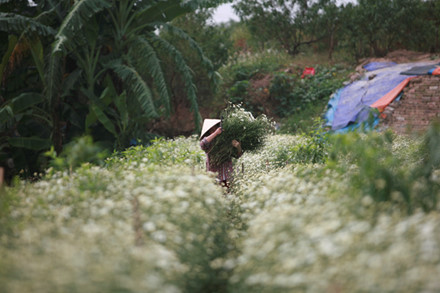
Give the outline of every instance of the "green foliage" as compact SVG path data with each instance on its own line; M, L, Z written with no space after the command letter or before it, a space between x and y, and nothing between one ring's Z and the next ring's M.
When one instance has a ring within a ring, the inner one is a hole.
M379 57L385 55L393 50L397 50L403 47L409 50L429 52L434 46L438 51L438 43L433 39L433 35L437 41L439 34L438 29L433 28L439 24L438 12L436 16L435 14L439 7L437 1L392 0L392 1L383 0L379 1L367 0L362 0L356 5L348 4L342 11L341 18L342 18L340 34L341 46L347 48L349 53L356 61L361 58L373 55Z
M249 93L249 87L253 80L257 80L265 75L269 75L290 63L290 57L286 54L282 52L269 50L258 53L246 54L233 56L229 62L219 70L219 72L223 78L223 83L215 99L222 99L224 104L231 103L241 103L244 108L252 113L256 116L262 113L261 109L263 105L259 104Z
M204 152L200 149L198 138L156 139L150 146L137 146L115 154L108 159L105 167L84 165L70 172L53 172L37 182L17 182L14 188L7 187L0 200L0 283L6 292L28 292L40 287L42 291L121 292L291 292L301 291L324 292L338 283L338 289L347 292L369 291L392 292L399 291L420 292L438 288L440 225L439 206L432 202L440 196L439 150L440 127L434 123L424 138L375 133L335 136L335 147L328 162L315 154L325 155L329 146L327 135L319 128L307 135L269 135L264 146L255 152L246 152L236 161L244 168L235 176L231 193L222 193L213 176L205 173L203 166ZM277 164L284 149L297 151L297 157L291 152L292 165ZM406 187L411 200L408 204L399 189ZM391 197L381 190L390 187ZM412 205L412 211L408 214L407 206ZM361 172L365 179L359 178Z
M413 164L409 160L404 161L399 153L393 150L394 135L388 132L384 133L371 133L364 135L353 133L335 136L334 147L331 156L333 162L329 166L336 167L334 162L355 164L357 170L351 174L351 186L355 195L358 190L361 196L371 197L375 202L388 202L409 213L413 213L420 208L427 212L437 208L440 186L437 176L439 166L438 153L438 147L431 147L438 142L439 132L438 124L434 124L429 129L421 146L423 160ZM345 164L341 164L338 168L343 172L349 167ZM418 151L411 154L415 157L420 157L421 153ZM343 158L339 157L343 153Z
M391 201L393 196L398 194L408 203L410 203L408 179L405 168L401 168L401 163L396 156L392 155L392 137L391 133L382 134L372 133L367 136L363 139L358 133L351 133L350 134L337 136L334 148L349 157L352 163L355 163L359 168L359 172L352 175L352 186L359 189L363 195L370 196L376 201ZM332 153L332 158L335 158L335 153ZM396 197L396 200L400 198Z
M309 104L305 106L302 110L292 115L286 117L280 121L280 126L279 133L288 133L292 134L303 133L307 133L313 130L313 124L309 123L311 119L321 119L321 118L327 107L328 101L324 100L315 102L317 104Z
M165 62L169 64L182 82L184 101L189 103L194 116L194 128L199 127L201 121L193 73L184 56L174 44L162 38L155 30L166 31L188 46L207 76L213 79L217 76L210 61L206 58L198 44L183 31L169 24L174 18L202 7L211 7L217 5L218 1L193 0L182 3L174 0L160 1L134 1L87 0L75 1L37 1L35 7L24 10L15 10L11 13L0 12L0 31L11 35L7 47L2 46L1 75L5 85L2 89L0 104L0 135L21 137L19 143L14 137L12 147L35 138L30 135L50 139L51 143L44 143L46 151L51 144L58 154L75 137L86 134L93 136L93 140L111 144L116 148L128 147L130 141L157 119L167 117L171 112L171 105L177 101L170 98L170 82L164 74ZM23 167L38 170L38 165Z
M93 143L92 137L88 136L84 136L72 141L66 145L62 153L57 155L53 147L52 147L50 151L46 152L46 156L52 159L50 162L51 169L50 172L62 171L67 169L71 172L75 169L86 163L96 165L103 165L105 160L109 155L108 150L104 149L97 144Z
M13 220L11 216L15 205L18 203L19 199L17 195L15 190L5 190L3 185L0 189L0 236L7 235L11 235L13 229L16 224Z
M211 20L214 9L199 9L195 11L181 16L172 21L172 25L180 29L185 32L187 36L183 38L172 30L161 30L160 36L174 45L183 55L193 74L193 81L197 88L197 100L200 108L209 108L214 112L218 106L213 101L213 97L218 88L220 77L218 73L207 69L205 63L207 58L211 61L213 70L218 70L221 66L227 62L232 46L228 27L214 24ZM164 64L163 69L173 97L174 104L187 106L184 82L181 78L176 78L175 67L172 62L168 62L168 64ZM200 57L199 50L194 50L193 46L187 41L188 37L198 44L206 57L204 61ZM175 135L175 133L164 133L168 135ZM171 56L164 54L167 59Z
M116 166L122 162L126 164L127 162L134 165L148 164L164 166L171 166L177 164L192 167L202 168L205 157L204 153L197 144L198 139L195 135L189 138L179 137L172 140L161 138L156 138L152 140L150 145L146 146L141 145L131 147L125 150L116 153L106 160L106 164L109 168Z
M282 48L291 55L295 55L299 53L299 46L312 42L307 37L308 24L317 18L315 14L317 11L316 4L309 0L302 1L290 0L275 1L273 0L263 0L265 1L247 2L245 1L235 4L236 11L246 22L251 31L259 41L265 43L269 41L275 41Z
M70 174L57 172L33 184L19 184L12 192L15 201L9 201L9 214L0 214L0 223L4 224L6 218L11 225L0 227L0 283L6 292L27 292L36 286L45 292L59 291L106 292L223 292L228 274L222 267L212 265L213 261L224 258L228 250L229 237L226 213L227 206L219 186L215 185L213 178L198 171L193 173L190 167L174 165L170 168L147 164L136 166L127 161L111 169L86 166L77 169ZM6 228L12 233L5 233Z
M326 162L328 156L329 142L329 134L321 127L322 121L318 119L314 123L314 127L315 129L306 134L301 134L298 138L299 142L291 146L284 148L280 148L277 154L276 161L275 160L277 166L283 166L289 164L321 164Z
M226 84L234 83L237 81L248 80L255 76L271 73L285 66L291 61L291 57L282 51L272 50L262 50L264 51L253 53L237 54L230 57L230 59L226 65L219 70Z
M296 114L305 109L311 104L315 104L321 101L328 101L329 98L334 91L342 86L342 82L343 80L337 77L338 67L335 66L330 68L318 66L315 68L316 74L312 76L307 76L303 79L301 79L297 76L285 73L279 73L275 74L269 90L272 98L278 102L279 104L276 109L276 113L281 117L285 117Z
M248 97L248 93L249 81L247 80L240 80L236 82L228 89L227 94L229 98L229 102L233 103L234 104L243 104L244 107L252 111L251 106L252 105L248 105L247 101Z
M440 123L435 120L430 126L424 135L422 145L419 153L422 158L421 164L416 167L413 172L413 177L417 180L414 186L414 191L417 195L416 199L421 206L426 212L434 209L438 206L440 191L440 151L439 147L440 139Z
M272 126L271 121L264 115L254 118L250 112L246 111L239 106L231 105L223 113L222 133L216 137L210 150L211 163L217 166L224 162L232 159L232 157L237 157L237 149L231 145L233 140L237 140L241 145L242 152L257 150L263 146L266 136L270 133Z

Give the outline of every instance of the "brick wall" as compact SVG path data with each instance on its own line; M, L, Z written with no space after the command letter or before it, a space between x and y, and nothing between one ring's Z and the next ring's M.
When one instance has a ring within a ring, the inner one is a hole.
M394 101L384 110L381 125L385 128L389 128L398 133L406 133L410 131L419 132L425 131L431 120L440 119L440 76L423 75L411 79L408 85L403 91L403 95L399 101Z

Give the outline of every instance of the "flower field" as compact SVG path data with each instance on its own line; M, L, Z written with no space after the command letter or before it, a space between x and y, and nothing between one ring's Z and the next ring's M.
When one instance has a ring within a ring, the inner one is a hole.
M157 140L149 147L133 147L108 159L105 166L99 167L86 164L71 172L57 172L51 169L37 183L18 182L16 186L4 189L0 197L0 287L4 293L33 292L440 292L440 230L438 153L432 145L439 133L434 133L429 140L400 137L387 138L383 135L345 136L324 144L311 136L270 135L262 149L253 153L248 152L235 162L237 172L229 194L215 183L214 175L204 171L204 153L199 147L197 137ZM305 163L311 157L320 159L313 163Z

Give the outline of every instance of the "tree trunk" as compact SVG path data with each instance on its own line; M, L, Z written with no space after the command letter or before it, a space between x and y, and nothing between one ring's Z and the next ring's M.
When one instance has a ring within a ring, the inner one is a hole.
M53 106L52 113L53 126L52 135L52 141L57 155L61 154L61 153L63 149L61 123L60 119L61 107L60 99L59 95L58 95Z
M331 62L332 60L332 56L334 48L334 33L333 30L330 34L329 47L328 58Z

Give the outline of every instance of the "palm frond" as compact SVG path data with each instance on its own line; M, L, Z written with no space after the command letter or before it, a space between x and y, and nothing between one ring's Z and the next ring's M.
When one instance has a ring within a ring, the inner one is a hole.
M3 56L2 61L0 65L0 82L3 82L4 78L4 74L10 59L10 58L17 43L17 37L13 35L9 35L8 42L9 43L8 46L7 50Z
M159 21L162 22L167 22L181 15L192 11L189 6L182 5L182 1L178 0L168 0L150 1L138 1L137 6L141 8L137 14L137 19L147 19L151 22Z
M58 52L53 54L50 54L49 59L47 66L45 78L45 82L46 86L45 87L44 94L49 104L49 105L53 105L54 100L59 93L60 93L63 76L64 72L63 67L61 63L62 61L62 55Z
M38 93L22 93L22 94L12 99L11 104L14 114L17 114L28 109L32 106L42 102L44 101L44 96Z
M9 58L6 64L4 59L0 68L0 77L6 76L13 71L16 66L19 65L22 58L30 52L32 56L41 79L44 83L43 72L43 49L40 36L45 37L48 35L55 35L56 31L49 26L44 25L41 21L48 17L53 12L53 8L52 10L42 12L34 18L28 18L21 15L13 14L2 14L5 15L9 15L9 18L4 20L3 25L11 25L11 32L17 33L20 36L16 39L14 47L12 51L8 50ZM11 46L12 37L16 38L11 34L9 38ZM0 27L2 26L2 22L0 19Z
M132 67L117 62L113 62L109 64L110 68L114 70L117 75L125 82L127 90L129 90L135 97L139 103L142 109L149 117L154 118L158 117L158 115L155 108L151 91L149 87L136 70Z
M79 80L82 73L82 71L81 69L77 69L70 73L69 73L63 82L63 86L62 95L65 96L66 96L75 89L75 85L77 85L78 81Z
M166 82L163 71L161 66L160 61L154 49L148 41L148 40L142 37L138 37L133 43L132 50L133 53L130 55L134 55L137 61L138 67L148 71L152 78L153 78L155 87L156 87L161 98L161 101L165 106L168 115L170 111L170 98Z
M75 33L79 31L87 22L92 16L101 11L112 6L109 0L81 0L77 1L63 21L55 37L55 42L53 46L53 52L58 52L56 51L62 50L64 43L68 40L73 40Z
M30 51L41 80L44 84L45 81L44 76L44 50L43 45L40 39L38 38L34 38L30 40L29 39L30 47Z
M13 137L8 140L9 144L14 147L23 148L32 150L37 151L48 149L50 148L51 144L51 140L34 136L32 137Z
M190 68L186 63L180 51L179 51L171 44L167 41L161 38L151 34L152 41L159 46L165 53L173 58L177 70L182 76L185 86L187 97L190 102L190 108L194 115L194 120L196 131L200 131L201 117L199 111L196 92L196 87L193 81L193 77L192 72Z
M19 66L24 57L30 53L34 61L36 68L41 79L44 84L44 69L43 50L43 46L39 37L37 36L32 36L28 38L24 32L18 39L14 35L9 36L9 46L7 51L3 57L2 63L0 66L0 78L6 79L9 74L14 71L15 68ZM14 47L11 49L12 45Z
M4 13L0 12L0 30L10 34L12 33L16 34L20 34L25 31L31 33L36 33L41 36L52 36L56 33L54 29L49 26L42 24L34 19L20 15L11 13Z
M91 107L90 108L92 112L93 110L94 116L95 114L97 118L107 130L115 136L117 136L117 132L112 122L105 113L103 109L96 104L92 103Z
M170 21L179 16L186 13L194 11L200 8L205 8L216 7L222 3L231 2L228 0L189 0L185 1L175 0L159 0L155 1L147 0L137 0L136 6L141 9L139 14L142 15L148 16L149 21L153 22L156 21L166 22Z
M206 68L208 72L209 78L216 83L218 82L218 78L217 80L218 75L216 71L215 72L214 67L211 61L207 58L202 49L195 40L190 37L186 32L181 29L167 23L163 23L165 24L161 24L161 27L169 33L174 35L187 42L190 46L198 55L202 63Z
M3 126L8 120L14 116L12 108L10 105L3 105L0 109L0 122L2 125Z
M161 27L168 32L181 39L186 41L190 46L190 47L196 51L199 57L202 62L209 70L213 70L213 66L211 61L206 57L202 49L195 40L190 37L186 32L179 28L167 23L162 23Z
M127 98L125 90L121 95L116 96L115 100L115 104L119 113L120 119L121 129L124 130L128 127L129 121L129 116L127 104Z

